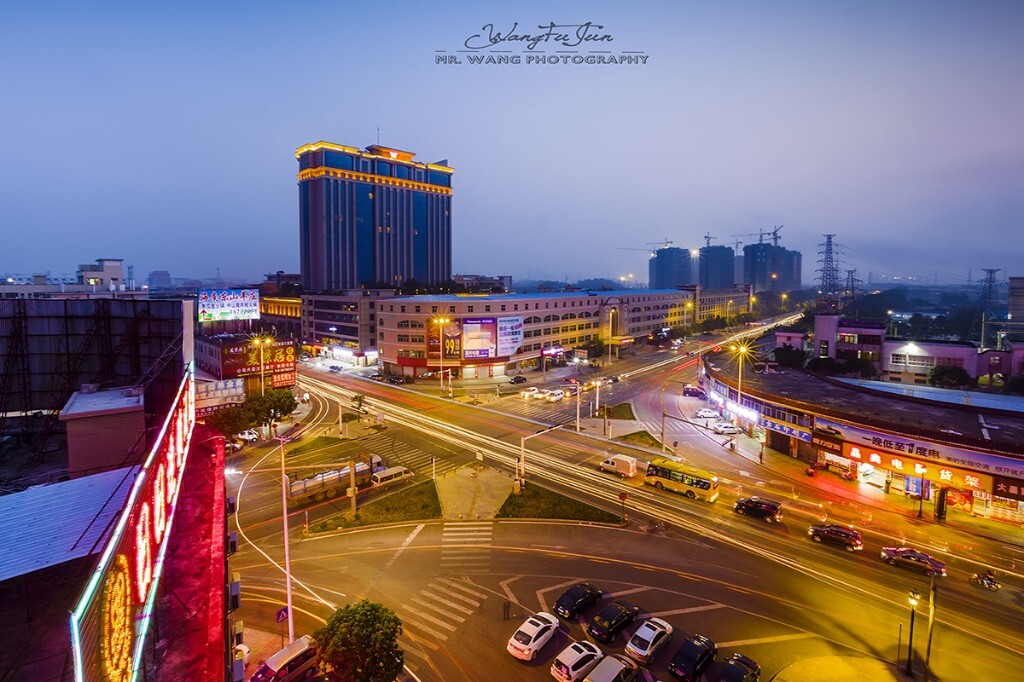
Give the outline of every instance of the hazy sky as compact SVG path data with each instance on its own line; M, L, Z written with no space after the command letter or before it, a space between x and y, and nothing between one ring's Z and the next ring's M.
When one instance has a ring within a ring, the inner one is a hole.
M843 1L817 2L504 2L345 2L28 3L6 6L0 28L0 189L0 273L62 273L100 257L126 259L141 280L154 268L185 276L257 277L268 271L299 271L295 147L320 139L360 147L376 142L414 152L421 161L447 160L454 168L454 271L554 278L634 274L646 280L646 254L635 249L667 238L679 246L700 246L707 231L725 243L782 223L781 245L804 252L804 283L812 281L822 233L836 233L842 267L869 273L898 273L951 283L990 266L1024 276L1024 2ZM559 24L599 23L613 40L577 46L505 44L523 64L469 64L463 45L484 26L533 34L552 21ZM647 64L525 64L528 56L556 54L643 53ZM435 64L438 52L459 57L461 65Z

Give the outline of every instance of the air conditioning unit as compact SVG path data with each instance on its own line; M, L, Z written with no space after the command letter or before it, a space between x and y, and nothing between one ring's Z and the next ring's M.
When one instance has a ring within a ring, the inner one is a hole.
M237 610L241 604L240 589L240 573L234 572L232 575L232 581L229 586L228 593L228 610L231 611Z
M233 629L233 644L236 646L242 644L244 641L244 622L240 620L235 622Z
M232 555L237 552L238 546L238 532L229 532L227 536L227 554L228 556Z
M228 516L235 514L236 510L236 497L230 496L226 498L226 512Z

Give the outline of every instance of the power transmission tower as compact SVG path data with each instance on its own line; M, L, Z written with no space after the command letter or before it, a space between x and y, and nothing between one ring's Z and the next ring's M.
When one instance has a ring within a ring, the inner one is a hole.
M856 308L858 300L859 286L861 282L856 276L857 270L846 270L847 276L845 285L842 294L841 306L843 310L854 311L854 316L856 316Z
M822 266L815 271L820 273L820 280L818 295L816 302L816 313L827 315L837 315L839 311L838 265L833 250L833 240L834 234L826 234L824 243L818 245L820 249L818 262Z
M1001 269L989 268L983 268L982 270L985 274L985 278L982 282L979 300L979 304L982 310L980 347L986 348L986 335L987 328L986 323L996 299L997 291L997 284L995 280L995 275Z

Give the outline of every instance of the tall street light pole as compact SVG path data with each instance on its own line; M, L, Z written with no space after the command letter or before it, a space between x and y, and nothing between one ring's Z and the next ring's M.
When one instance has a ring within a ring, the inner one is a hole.
M282 511L286 589L286 598L288 629L289 644L294 641L294 632L290 562L290 555L287 500L289 483L285 469L285 461L284 444L287 439L282 437L275 437L280 446L280 465L282 500Z
M742 390L743 368L746 355L750 352L750 346L745 344L738 344L732 348L739 360L737 391L737 404L739 408L742 408ZM740 417L739 412L737 412L737 417Z
M446 317L434 318L434 322L438 329L439 343L440 350L439 353L439 389L441 397L444 398L444 370L443 363L445 351L444 336L444 328L450 323L450 319ZM451 383L449 379L449 388Z
M916 606L920 598L920 594L915 591L911 591L908 596L909 603L911 608L911 612L909 633L907 659L904 671L906 675L913 676L912 662L913 658L913 640Z
M519 460L517 462L517 467L516 478L519 483L520 491L525 487L525 442L528 440L558 429L563 427L565 424L561 424L539 431L533 434L521 437Z

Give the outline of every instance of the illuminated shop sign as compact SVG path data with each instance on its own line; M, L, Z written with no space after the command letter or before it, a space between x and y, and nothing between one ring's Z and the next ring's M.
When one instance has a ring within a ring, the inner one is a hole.
M894 473L907 475L917 478L923 478L933 482L955 488L979 491L992 491L993 480L991 476L944 465L938 462L917 460L904 455L897 455L858 445L846 443L844 447L844 456L853 461L871 465Z
M463 318L462 323L462 345L464 358L471 359L493 358L497 356L497 318Z
M199 290L198 295L197 310L199 322L225 321L236 320L260 320L259 303L259 291L252 289L244 290L234 289L232 290Z
M523 344L524 336L524 328L523 317L502 317L497 319L497 348L496 352L498 357L508 357L514 355Z
M296 372L296 354L294 344L288 340L276 340L271 343L262 346L252 343L224 346L221 350L221 374L223 379L247 376L259 376L261 372L265 375L282 372Z
M195 406L193 368L190 364L179 388L178 395L158 437L135 480L124 509L70 618L75 682L98 680L116 682L130 682L138 677L146 634L153 615L154 605L195 419Z
M758 425L764 428L779 432L806 442L812 442L812 436L810 432L805 429L790 423L780 421L763 416L758 419Z

